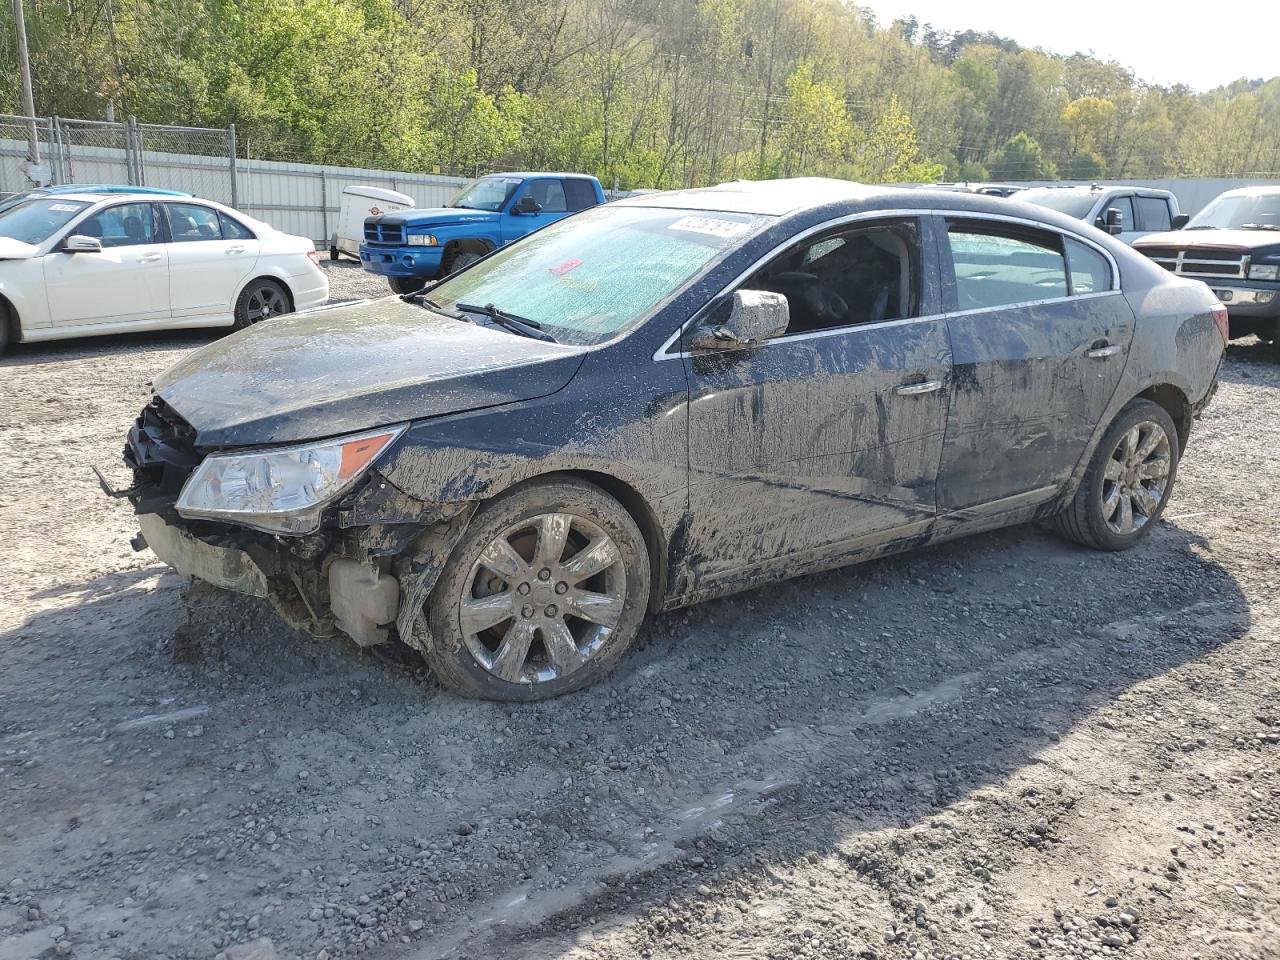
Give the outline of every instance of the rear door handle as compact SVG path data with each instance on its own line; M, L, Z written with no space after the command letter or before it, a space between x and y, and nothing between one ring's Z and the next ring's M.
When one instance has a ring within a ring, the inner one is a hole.
M157 262L161 259L161 255L158 253L152 253L138 258L137 263L152 263Z
M1122 347L1118 344L1107 344L1100 346L1096 346L1088 350L1085 355L1089 358L1096 359L1101 359L1113 356L1121 351Z
M942 385L942 381L938 380L931 380L918 383L906 384L898 386L895 391L899 396L913 396L926 394L934 392L940 389Z
M245 247L241 246L228 247L225 253L230 254L239 254L245 252Z

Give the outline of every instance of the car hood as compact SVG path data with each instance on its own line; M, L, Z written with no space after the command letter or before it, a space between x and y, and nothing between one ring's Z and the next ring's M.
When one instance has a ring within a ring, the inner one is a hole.
M499 329L440 316L420 306L389 297L356 305L281 316L224 338L193 353L154 381L154 391L195 429L197 446L210 447L289 443L545 396L567 385L581 364L585 348L541 342Z
M401 224L417 228L425 228L458 224L495 223L499 221L500 213L462 208L422 208L402 210L381 215L373 219L385 224Z
M0 237L0 260L11 259L32 259L38 255L39 247L15 239Z
M1134 247L1139 250L1147 246L1175 246L1180 248L1196 246L1221 247L1252 250L1261 248L1280 246L1280 231L1264 230L1215 229L1211 230L1180 230L1146 235L1134 242Z

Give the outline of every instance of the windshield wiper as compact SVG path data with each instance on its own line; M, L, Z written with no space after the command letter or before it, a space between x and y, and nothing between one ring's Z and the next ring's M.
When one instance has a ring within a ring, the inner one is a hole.
M557 343L556 338L543 330L542 325L535 321L500 310L493 304L481 306L458 302L456 306L460 310L483 315L504 328L541 341Z
M1280 231L1280 225L1275 224L1249 223L1243 223L1239 225L1239 229L1269 230L1274 231Z
M434 312L438 313L447 317L467 322L471 322L470 318L459 311L446 308L426 295L426 289L400 296L403 301L422 305Z
M1208 230L1220 229L1212 225L1196 225L1194 226L1188 226L1183 229L1187 231Z

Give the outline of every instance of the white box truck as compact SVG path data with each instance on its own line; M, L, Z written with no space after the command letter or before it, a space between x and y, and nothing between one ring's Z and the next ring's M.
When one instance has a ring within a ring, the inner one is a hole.
M364 239L364 222L367 217L413 208L415 203L412 197L394 190L364 185L353 185L343 188L337 228L331 241L330 260L338 260L343 253L359 261L359 245Z

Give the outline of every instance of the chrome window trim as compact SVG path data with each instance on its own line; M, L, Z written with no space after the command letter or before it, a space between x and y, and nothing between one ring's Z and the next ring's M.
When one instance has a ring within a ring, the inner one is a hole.
M986 220L1024 225L1074 239L1094 249L1106 259L1111 268L1112 285L1110 290L1030 301L917 317L893 319L872 324L857 324L778 337L761 344L757 349L762 349L770 345L842 334L855 330L880 328L941 319L948 317L1020 307L1036 306L1060 301L1089 299L1122 292L1119 266L1112 253L1091 239L1069 229L1015 215L925 208L899 208L852 214L809 227L779 244L760 257L714 295L663 342L651 358L655 361L682 359L694 356L691 352L669 352L685 331L697 321L707 306L730 292L769 261L786 249L816 234L853 223L896 218L921 218L929 216L974 220Z
M1123 292L1113 289L1073 295L1040 299L1031 301L1021 301L1014 303L959 310L946 314L947 317L967 316L982 313L994 312L1017 308L1044 306L1045 305L1114 296Z

